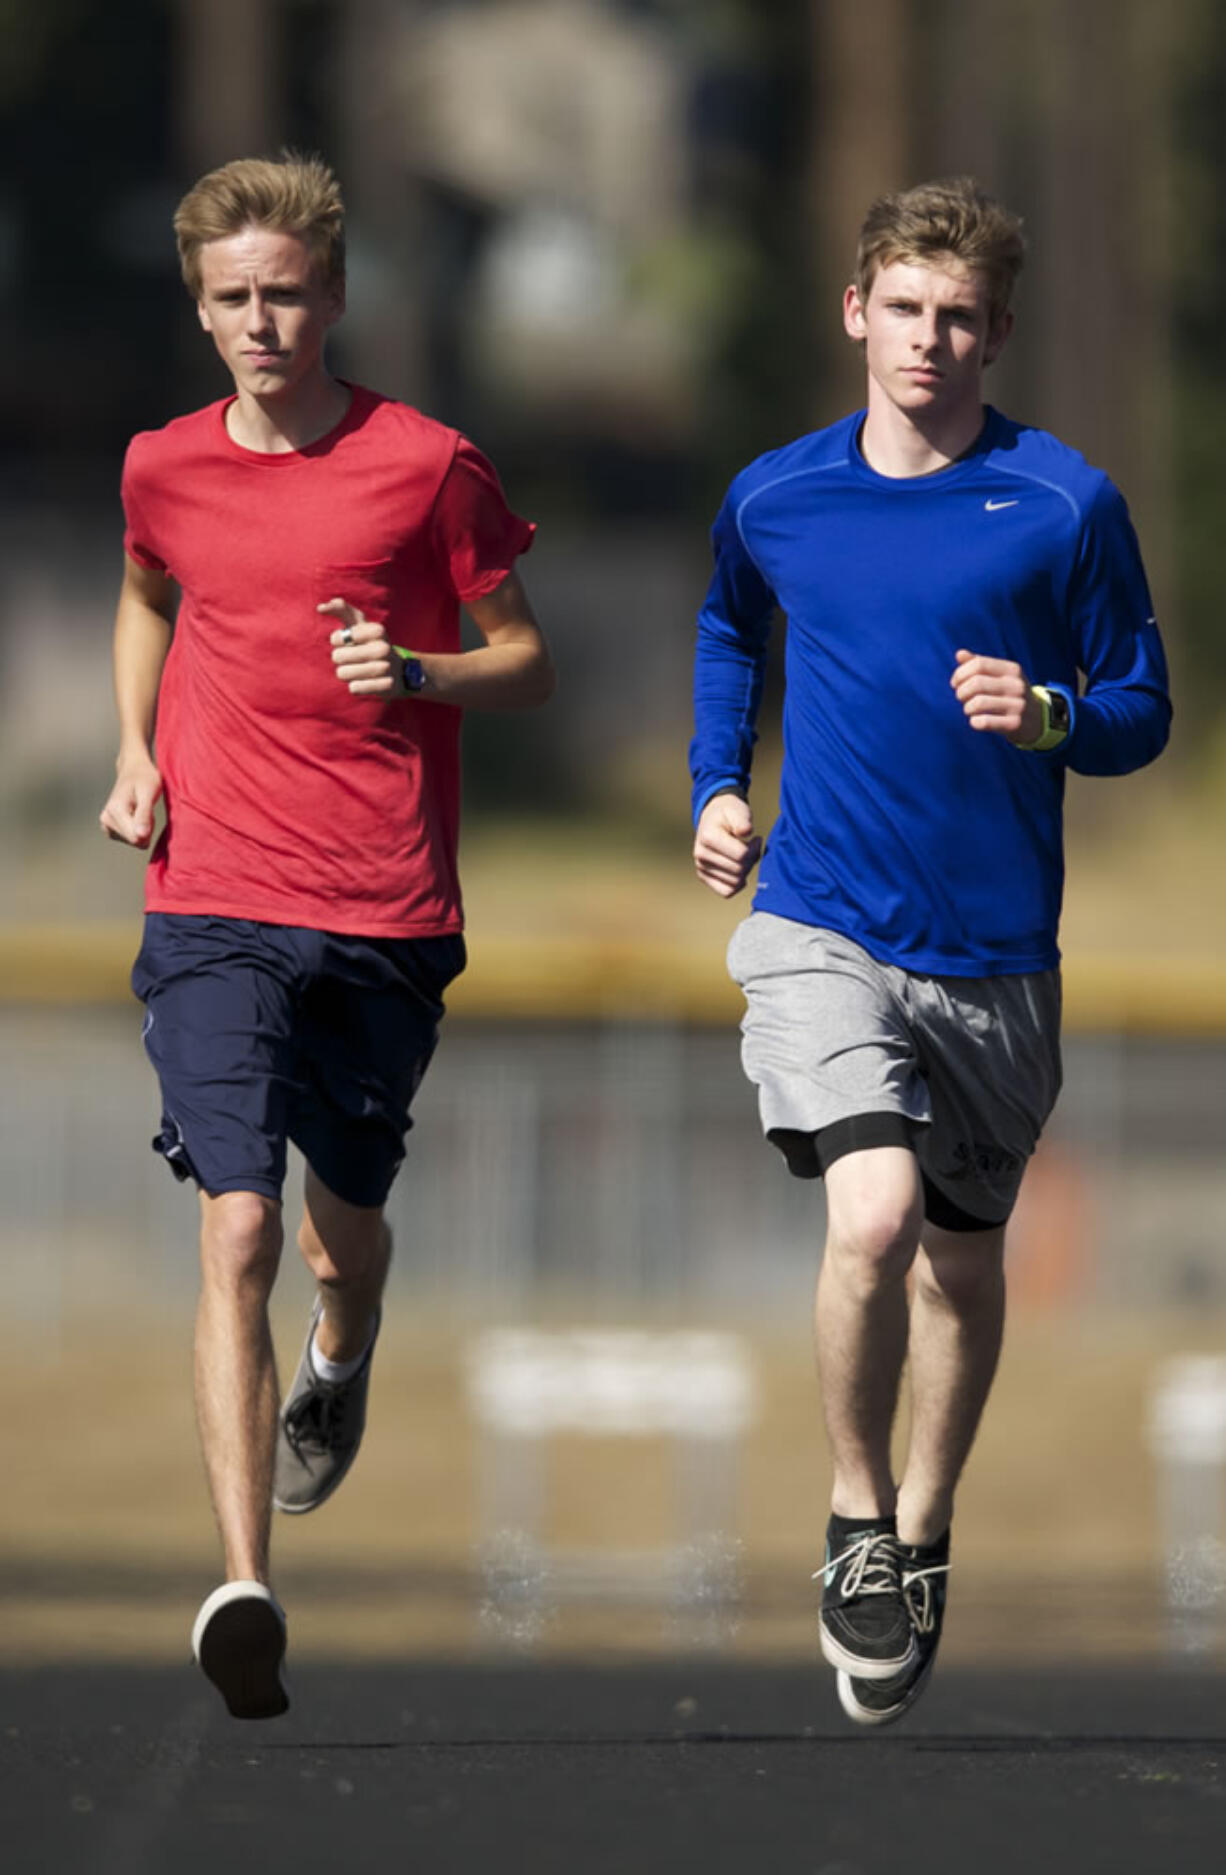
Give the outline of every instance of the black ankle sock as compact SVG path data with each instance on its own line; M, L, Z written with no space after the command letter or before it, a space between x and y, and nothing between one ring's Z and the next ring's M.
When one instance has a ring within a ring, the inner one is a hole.
M843 1542L854 1534L866 1532L896 1534L896 1520L893 1515L873 1518L847 1518L831 1512L829 1523L829 1535L834 1542Z
M948 1553L950 1545L950 1530L948 1527L943 1534L931 1543L921 1545L904 1543L902 1547L908 1555L918 1560L929 1562L944 1560Z

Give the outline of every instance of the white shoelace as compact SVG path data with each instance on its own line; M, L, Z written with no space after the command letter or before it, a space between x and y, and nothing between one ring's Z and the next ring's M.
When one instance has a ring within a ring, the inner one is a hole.
M849 1558L853 1558L841 1588L842 1598L898 1593L899 1544L890 1532L868 1532L812 1575L813 1581L823 1579ZM931 1578L949 1572L950 1563L915 1569L902 1568L901 1587L916 1632L927 1634L933 1630L936 1616Z
M900 1557L897 1537L889 1532L865 1532L845 1550L812 1575L814 1581L825 1578L849 1558L853 1559L848 1568L840 1592L844 1599L867 1595L898 1594L900 1585L899 1576Z
M914 1570L903 1569L902 1588L915 1630L919 1633L926 1634L931 1632L935 1625L936 1611L930 1578L942 1574L949 1573L950 1563ZM920 1592L913 1600L911 1591L917 1584Z

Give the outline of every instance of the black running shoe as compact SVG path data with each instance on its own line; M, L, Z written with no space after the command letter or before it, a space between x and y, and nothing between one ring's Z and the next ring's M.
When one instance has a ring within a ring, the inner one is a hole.
M913 1666L917 1651L910 1618L902 1590L901 1554L893 1519L868 1520L861 1526L853 1520L832 1517L828 1527L820 1622L820 1643L824 1658L841 1671L868 1680L891 1679Z
M926 1546L899 1545L902 1557L902 1585L916 1644L917 1656L913 1666L889 1679L874 1679L841 1671L838 1675L838 1696L844 1712L859 1725L882 1725L892 1723L904 1714L923 1692L934 1665L941 1634L946 1599L951 1537L948 1531L937 1543Z

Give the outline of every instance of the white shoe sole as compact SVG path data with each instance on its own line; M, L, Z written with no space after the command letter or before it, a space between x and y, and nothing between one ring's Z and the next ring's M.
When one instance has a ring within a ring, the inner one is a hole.
M876 1727L894 1723L910 1709L921 1695L931 1674L933 1663L931 1659L896 1705L880 1710L862 1705L856 1697L852 1676L842 1671L837 1674L837 1688L839 1701L844 1713L858 1725ZM866 1675L858 1674L855 1678L865 1679Z
M342 1469L335 1473L324 1488L306 1502L293 1502L282 1499L274 1494L272 1501L274 1510L286 1515L305 1515L317 1509L327 1501L341 1485L348 1474L357 1455L356 1450L348 1464Z
M201 1606L192 1630L192 1655L205 1674L220 1691L232 1718L261 1719L280 1716L290 1704L281 1673L286 1647L286 1618L271 1591L263 1583L242 1580L229 1582L214 1590Z
M820 1647L825 1660L841 1672L856 1678L873 1681L890 1679L909 1669L917 1659L918 1653L914 1638L910 1639L907 1651L897 1659L877 1662L865 1660L850 1653L829 1635L823 1624L819 1624Z

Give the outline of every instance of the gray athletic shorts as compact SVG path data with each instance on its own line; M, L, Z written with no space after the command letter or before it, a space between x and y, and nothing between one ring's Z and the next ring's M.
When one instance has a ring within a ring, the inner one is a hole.
M1025 1168L1061 1087L1059 971L981 978L922 975L878 962L853 941L835 932L755 911L735 930L728 949L728 969L746 996L742 1050L745 1072L759 1090L762 1127L797 1176L816 1177L846 1151L903 1143L916 1151L924 1181L926 1214L933 1223L952 1229L982 1228L1004 1222L1013 1207Z

